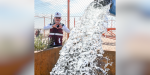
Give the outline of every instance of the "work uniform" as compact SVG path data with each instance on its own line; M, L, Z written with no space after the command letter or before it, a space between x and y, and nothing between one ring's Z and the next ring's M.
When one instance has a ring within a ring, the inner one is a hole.
M70 33L70 31L65 25L61 23L60 25L62 25L62 29L53 28L52 26L56 23L52 23L54 24L49 24L43 28L46 30L46 29L50 29L49 38L53 40L53 43L50 45L57 46L61 46L62 45L63 31L63 30L68 33Z

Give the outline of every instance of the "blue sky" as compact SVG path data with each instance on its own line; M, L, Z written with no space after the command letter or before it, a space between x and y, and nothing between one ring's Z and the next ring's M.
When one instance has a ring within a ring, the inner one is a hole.
M63 14L61 15L63 16L67 16L67 0L35 0L35 13L38 14L53 14L57 11ZM70 15L73 16L81 16L83 13L86 7L93 1L95 0L70 0Z
M59 12L63 15L61 16L67 16L67 1L69 0L35 0L34 4L36 5L34 5L35 11L35 15L37 15L41 16L41 14L46 14L46 16L50 17L50 15L54 15L56 11L57 13L57 11ZM70 0L70 16L82 16L84 12L84 11L91 2L95 0ZM34 23L34 27L37 28L43 28L44 26L44 20L43 18L39 18L35 17ZM74 25L74 18L75 18L77 22L79 19L79 17L70 17L70 27L72 28ZM45 23L45 25L49 24L51 21L50 19L46 18ZM64 17L62 17L62 21L61 22L65 24L65 21L64 20L68 18Z
M54 13L58 11L59 12L63 15L61 16L67 16L67 1L69 0L35 0L34 4L36 5L34 5L35 11L35 15L41 16L41 14L47 14L45 15L50 17L51 14L54 15ZM84 11L89 4L93 1L95 0L70 0L70 16L82 16L84 12ZM42 28L44 25L43 18L35 18L34 23L35 28ZM72 28L74 25L74 17L71 17L70 20L70 27ZM45 25L49 24L51 21L50 19L46 18L45 23ZM63 17L61 22L65 24L65 21L64 20L68 18L64 17L66 18ZM76 21L79 20L79 17L76 17Z

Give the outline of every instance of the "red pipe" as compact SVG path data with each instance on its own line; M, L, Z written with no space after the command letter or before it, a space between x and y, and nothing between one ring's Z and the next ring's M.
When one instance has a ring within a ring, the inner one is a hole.
M74 28L75 26L75 17L74 19Z
M67 25L68 23L68 27L70 30L70 0L68 0L68 12L67 17L68 21ZM67 35L67 40L69 37L69 32Z
M45 26L45 16L44 18L44 28ZM44 38L45 36L45 29L44 31Z

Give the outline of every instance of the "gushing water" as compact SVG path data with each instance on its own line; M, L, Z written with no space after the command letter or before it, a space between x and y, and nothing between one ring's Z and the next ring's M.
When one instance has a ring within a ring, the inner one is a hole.
M80 21L76 26L71 32L68 40L65 44L60 51L60 56L55 66L50 73L50 75L106 75L109 69L105 67L107 67L110 63L108 63L108 59L107 57L103 57L104 52L102 48L102 44L101 37L103 33L107 31L107 29L106 31L108 20L107 22L107 17L109 14L110 3L109 5L104 6L98 2L95 1L90 4L85 11L85 12ZM101 63L103 59L107 60L107 63Z

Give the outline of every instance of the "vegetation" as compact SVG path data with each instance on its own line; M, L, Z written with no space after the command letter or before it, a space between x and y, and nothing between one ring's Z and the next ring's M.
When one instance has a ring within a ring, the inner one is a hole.
M40 35L34 39L34 50L36 51L46 49L51 48L53 47L49 45L52 44L53 40L51 39L47 39L42 37L44 36Z
M67 40L65 39L62 43L63 46L65 44Z

